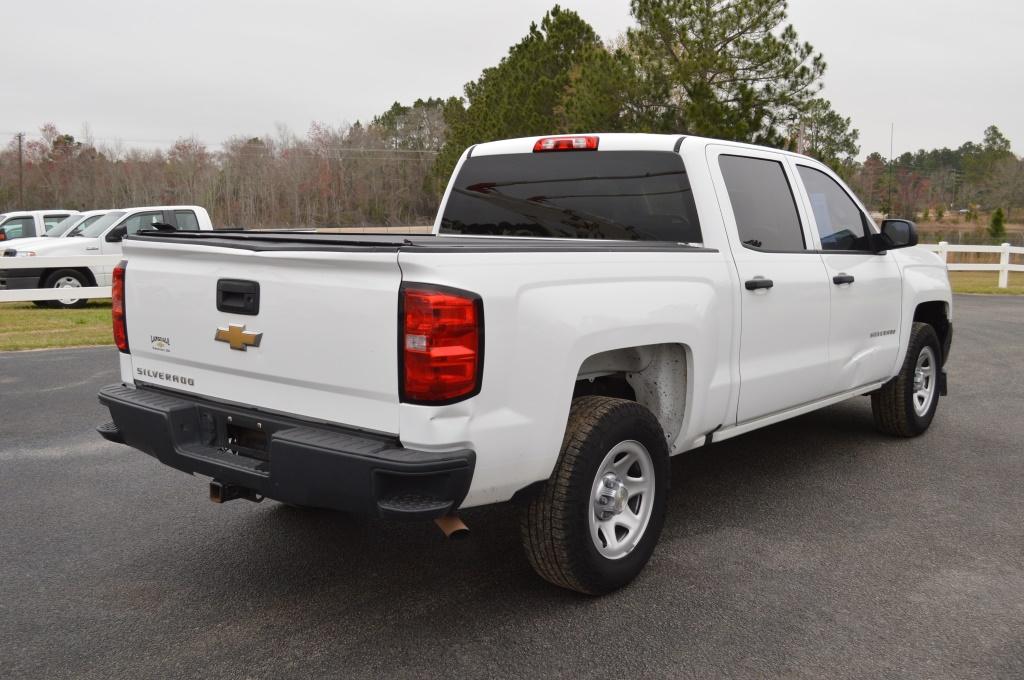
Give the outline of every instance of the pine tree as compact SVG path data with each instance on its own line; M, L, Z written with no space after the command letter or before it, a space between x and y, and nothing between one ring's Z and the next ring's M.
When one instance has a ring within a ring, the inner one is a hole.
M592 27L577 14L556 5L544 16L539 25L532 23L526 36L510 50L497 66L486 68L478 79L465 85L465 105L456 100L445 105L445 120L448 126L448 140L438 160L437 173L445 177L465 148L475 143L497 139L573 131L577 124L585 123L598 130L614 126L614 120L606 120L601 116L615 117L622 93L611 88L624 77L623 69L616 73L616 64ZM586 93L572 88L583 79L604 83L604 87L587 89ZM566 106L567 92L577 95L571 106Z
M1006 233L1005 224L1005 213L1001 207L995 210L991 215L988 230L989 235L993 238L996 239L1005 237Z
M631 0L631 11L639 26L628 32L628 47L645 93L638 102L636 128L650 131L683 132L774 145L783 145L786 135L819 92L826 65L823 58L809 43L799 41L795 28L786 24L787 4L786 0Z

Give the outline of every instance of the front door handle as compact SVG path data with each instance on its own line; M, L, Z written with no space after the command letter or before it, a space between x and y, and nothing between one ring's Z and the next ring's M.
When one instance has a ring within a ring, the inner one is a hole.
M748 290L768 289L772 288L774 284L771 279L759 278L754 278L745 282L745 288Z
M100 249L97 247L88 247L84 249L87 251L97 251Z
M833 277L833 283L837 285L851 284L855 281L854 276L843 273L841 273Z

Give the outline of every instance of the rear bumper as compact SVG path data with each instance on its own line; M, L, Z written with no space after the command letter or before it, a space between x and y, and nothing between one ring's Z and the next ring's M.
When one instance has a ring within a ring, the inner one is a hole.
M150 388L113 385L100 390L99 401L109 408L113 422L97 428L100 434L111 441L127 444L160 460L164 464L188 473L208 476L221 483L236 486L282 502L394 518L423 519L443 516L459 506L469 489L475 464L475 452L467 450L439 453L406 449L394 438L306 422ZM231 428L241 428L253 446L252 436L259 440L256 452L229 441Z

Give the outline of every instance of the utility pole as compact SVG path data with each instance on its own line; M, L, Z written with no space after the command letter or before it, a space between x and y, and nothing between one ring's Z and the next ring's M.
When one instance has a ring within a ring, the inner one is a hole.
M893 182L894 164L893 154L894 123L893 121L890 130L890 151L889 162L888 203L888 216L891 216L893 207L892 204Z
M19 209L24 209L23 184L23 143L24 133L18 132L18 156L19 178Z

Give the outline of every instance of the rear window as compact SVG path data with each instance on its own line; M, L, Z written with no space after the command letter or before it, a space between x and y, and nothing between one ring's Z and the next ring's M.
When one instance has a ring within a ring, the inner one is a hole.
M440 234L451 234L660 241L703 243L687 172L679 155L669 152L631 151L600 151L596 152L559 152L481 156L467 159L456 178L441 221Z

